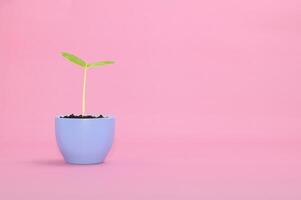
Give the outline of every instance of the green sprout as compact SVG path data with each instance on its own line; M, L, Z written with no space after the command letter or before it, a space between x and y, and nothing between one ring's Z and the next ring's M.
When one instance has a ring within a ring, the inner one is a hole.
M100 67L106 65L115 63L112 61L101 61L90 63L86 63L85 61L74 55L66 52L61 52L62 56L66 58L68 60L76 64L81 66L84 70L83 81L82 98L82 115L84 116L86 112L86 88L87 70L89 68L96 67Z

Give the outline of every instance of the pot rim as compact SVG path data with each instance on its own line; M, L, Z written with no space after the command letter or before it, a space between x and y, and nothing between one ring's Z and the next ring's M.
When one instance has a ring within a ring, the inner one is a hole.
M104 118L63 118L61 117L65 115L58 115L54 117L56 118L54 119L63 120L107 120L114 119L114 116L110 115L104 115L103 114ZM96 116L97 115L91 114L92 116Z

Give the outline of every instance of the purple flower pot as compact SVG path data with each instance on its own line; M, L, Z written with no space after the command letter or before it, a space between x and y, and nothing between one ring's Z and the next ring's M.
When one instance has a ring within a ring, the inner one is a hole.
M115 124L115 119L112 117L85 119L66 118L56 117L55 120L55 126L56 138L58 146L66 162L72 164L94 164L103 163L112 146L114 134Z

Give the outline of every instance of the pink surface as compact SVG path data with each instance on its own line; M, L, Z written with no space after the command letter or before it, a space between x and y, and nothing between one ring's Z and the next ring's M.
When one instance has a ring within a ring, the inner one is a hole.
M301 139L300 72L301 32L300 23L301 2L296 0L259 0L247 1L235 0L191 1L177 0L127 0L121 1L37 0L17 1L2 0L0 4L0 56L1 60L0 97L0 199L134 199L255 199L259 200L274 199L301 200ZM116 65L88 71L87 110L91 113L110 113L117 117L116 141L106 164L94 166L70 166L63 163L55 143L54 132L54 116L60 114L80 113L81 107L82 69L65 61L59 54L62 51L69 51L90 61L105 60L116 60Z

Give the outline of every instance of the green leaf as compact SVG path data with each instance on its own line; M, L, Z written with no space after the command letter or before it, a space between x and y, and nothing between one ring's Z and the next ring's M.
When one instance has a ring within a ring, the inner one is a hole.
M62 56L66 58L68 60L83 67L86 67L87 65L87 63L78 57L74 55L67 52L62 52Z
M88 64L87 67L97 67L106 65L115 63L112 61L98 61L100 62L96 62Z

